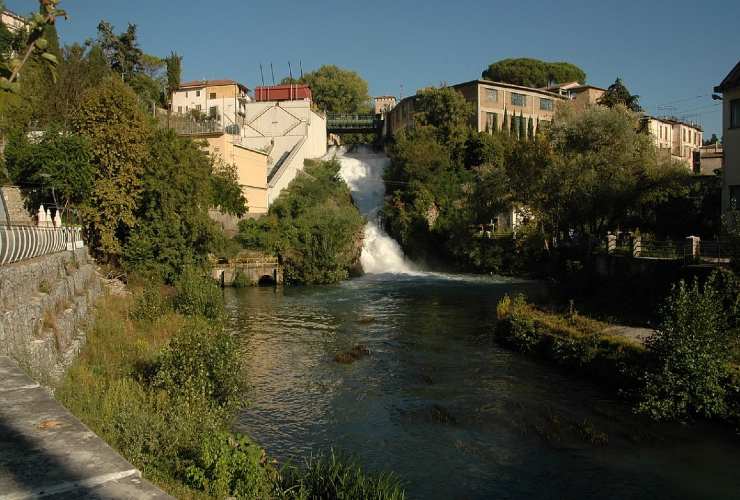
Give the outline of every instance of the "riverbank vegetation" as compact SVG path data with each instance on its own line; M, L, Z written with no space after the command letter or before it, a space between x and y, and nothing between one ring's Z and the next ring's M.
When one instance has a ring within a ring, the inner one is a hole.
M240 222L237 240L247 249L258 250L278 256L284 266L284 274L286 283L310 284L333 283L347 278L359 264L364 223L363 218L351 200L349 188L339 176L339 161L308 161L303 172L297 176L272 204L267 215L258 219L248 219Z
M278 466L261 447L246 436L230 432L230 426L236 412L245 405L245 369L239 351L238 340L224 329L222 295L215 282L189 269L173 288L156 285L135 286L133 296L105 296L97 309L97 319L88 334L86 346L56 391L57 398L93 430L144 473L146 477L179 498L222 498L231 497L251 499L357 498L403 499L403 492L395 476L366 474L356 464L333 453L308 459L305 466L290 465Z
M498 303L496 337L501 343L518 351L543 357L571 370L592 376L634 401L636 411L656 420L690 420L696 418L717 418L740 424L740 332L737 313L740 282L732 272L718 271L702 284L697 279L689 284L680 280L662 306L658 329L646 339L628 337L610 332L609 325L583 316L572 310L565 313L547 312L530 304L521 296L504 298Z

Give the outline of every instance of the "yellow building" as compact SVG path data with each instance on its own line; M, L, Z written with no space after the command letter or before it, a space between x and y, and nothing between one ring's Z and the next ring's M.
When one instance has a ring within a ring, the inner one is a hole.
M204 137L208 144L208 149L217 161L222 161L227 164L236 166L237 181L241 188L247 202L248 214L262 214L267 212L268 206L268 187L267 182L268 160L268 153L250 148L235 141L232 135L224 133L219 133Z
M205 114L225 126L236 124L245 116L246 104L251 101L247 87L233 80L200 80L182 83L177 90L172 93L171 100L171 111L177 114L184 115L195 111Z

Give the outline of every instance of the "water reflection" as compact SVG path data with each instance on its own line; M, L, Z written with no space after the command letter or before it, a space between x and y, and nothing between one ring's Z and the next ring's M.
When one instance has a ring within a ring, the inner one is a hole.
M302 288L226 290L232 327L244 337L244 355L249 365L252 405L240 415L236 428L252 435L279 459L298 459L332 446L356 454L369 469L393 469L403 477L413 498L740 498L740 449L729 432L676 426L658 428L633 417L627 409L585 381L579 381L495 346L489 333L495 320L495 304L505 292L542 293L534 283L480 278L429 276L392 277L373 275L332 286ZM335 356L360 344L369 348L371 355L350 364L336 363Z

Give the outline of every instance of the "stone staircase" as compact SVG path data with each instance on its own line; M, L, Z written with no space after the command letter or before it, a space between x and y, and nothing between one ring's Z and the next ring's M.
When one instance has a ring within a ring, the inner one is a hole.
M94 262L89 256L86 248L56 253L0 267L0 355L10 356L35 379L46 385L52 385L61 377L84 343L84 329L92 319L91 311L95 301L102 293L102 283Z

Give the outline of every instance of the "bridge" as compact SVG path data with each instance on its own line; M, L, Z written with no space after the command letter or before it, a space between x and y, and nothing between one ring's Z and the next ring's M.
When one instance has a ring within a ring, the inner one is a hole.
M379 116L370 114L365 115L359 114L351 114L327 113L327 132L332 133L373 133L382 131L382 121Z

